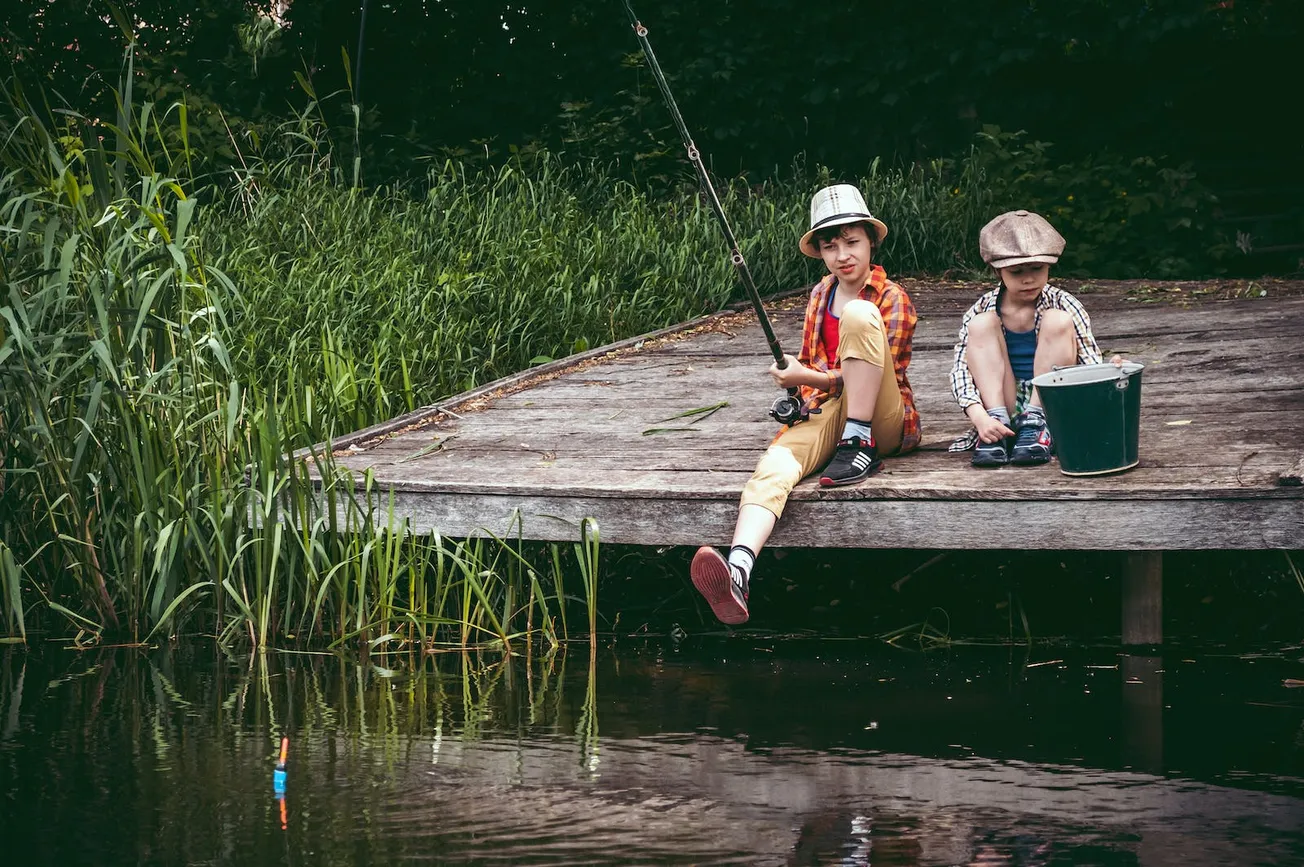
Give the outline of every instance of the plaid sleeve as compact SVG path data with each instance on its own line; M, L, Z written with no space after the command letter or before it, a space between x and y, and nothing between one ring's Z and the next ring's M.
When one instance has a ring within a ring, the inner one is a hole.
M901 371L907 368L911 360L913 335L917 324L917 314L912 302L904 291L893 285L884 295L880 310L886 331L889 346L896 370Z
M954 360L950 378L952 394L962 410L972 405L981 403L977 387L967 366L967 342L970 322L980 313L984 312L986 308L985 304L988 296L984 295L963 315L954 351Z
M801 349L797 357L799 362L804 366L810 367L815 364L821 314L828 295L831 279L827 277L813 286L804 317Z
M1092 364L1102 362L1103 356L1091 329L1090 317L1081 303L1068 292L1060 291L1057 295L1057 306L1069 314L1073 322L1077 339L1079 364Z

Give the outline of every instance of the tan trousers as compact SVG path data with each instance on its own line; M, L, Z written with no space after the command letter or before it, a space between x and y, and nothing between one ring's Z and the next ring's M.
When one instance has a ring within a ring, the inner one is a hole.
M781 515L790 492L802 478L822 468L832 457L845 426L847 416L845 393L828 400L808 419L784 430L759 460L753 475L742 491L741 505L761 505L777 517ZM863 360L884 370L871 424L879 455L893 454L900 447L903 435L904 407L888 345L886 331L878 306L868 301L857 299L845 304L839 324L839 358Z

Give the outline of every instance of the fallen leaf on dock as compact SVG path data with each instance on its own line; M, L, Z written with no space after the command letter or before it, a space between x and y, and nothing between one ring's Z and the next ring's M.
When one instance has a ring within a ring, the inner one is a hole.
M660 420L664 422L682 418L693 417L693 422L700 422L721 409L730 405L726 400L712 405L687 410Z
M456 439L456 436L450 436L445 438L436 440L422 449L416 452L403 457L393 462L396 464L402 464L442 450L448 442Z

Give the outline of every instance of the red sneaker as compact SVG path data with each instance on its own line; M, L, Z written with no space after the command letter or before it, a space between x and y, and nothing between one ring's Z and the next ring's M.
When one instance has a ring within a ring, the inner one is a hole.
M748 595L747 580L738 569L730 565L724 557L712 547L702 546L694 555L690 569L691 581L708 603L717 619L728 625L739 625L748 621L749 615L747 604Z

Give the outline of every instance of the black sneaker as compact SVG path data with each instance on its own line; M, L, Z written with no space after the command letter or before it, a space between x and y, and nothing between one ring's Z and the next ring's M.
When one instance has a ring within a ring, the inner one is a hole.
M714 548L703 546L695 553L690 568L690 576L695 587L707 601L716 617L722 622L729 625L741 625L749 620L748 601L748 581L741 571L732 565Z
M971 462L972 466L979 467L996 467L1008 464L1010 460L1008 438L1003 437L991 443L987 443L980 441L975 445Z
M1047 428L1044 416L1039 413L1023 413L1013 418L1012 425L1017 433L1009 462L1018 465L1035 465L1047 463L1050 459L1052 451L1052 438Z
M839 441L833 457L821 475L820 485L826 487L854 484L867 478L882 466L882 461L878 458L875 444L872 438L868 441L856 436Z

